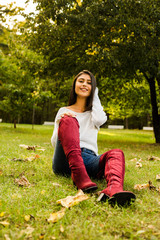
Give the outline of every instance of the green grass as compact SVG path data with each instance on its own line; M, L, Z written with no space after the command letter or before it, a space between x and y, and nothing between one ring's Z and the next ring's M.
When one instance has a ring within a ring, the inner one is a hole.
M35 126L33 131L31 125L18 125L16 130L11 124L0 123L0 188L0 222L5 221L9 222L9 227L0 224L0 239L50 239L89 240L128 239L160 239L160 226L159 222L160 214L160 194L154 191L146 190L138 191L133 189L135 184L147 183L150 179L157 188L160 184L156 180L156 175L160 173L160 161L148 161L148 156L155 156L160 157L160 145L154 143L154 137L152 132L135 130L117 130L101 129L98 136L99 154L114 148L120 148L124 151L126 159L126 171L124 187L127 190L133 191L137 197L136 203L127 208L112 207L107 203L96 203L96 195L90 195L89 199L67 210L63 218L56 223L48 223L47 220L51 213L59 211L62 208L55 201L70 195L74 195L78 192L72 184L72 179L54 175L52 171L52 158L54 150L50 144L50 140L53 130L52 126ZM20 187L13 181L23 173L31 184L30 187ZM19 147L20 144L33 145L38 145L45 148L44 152L32 151L26 150ZM25 158L33 155L37 154L41 157L31 162L10 161L14 158ZM106 185L105 180L94 180L98 185L98 190L102 190ZM142 168L135 168L136 162L130 161L132 158L142 159ZM26 215L33 215L29 221L24 220ZM53 186L53 183L60 183L61 187Z

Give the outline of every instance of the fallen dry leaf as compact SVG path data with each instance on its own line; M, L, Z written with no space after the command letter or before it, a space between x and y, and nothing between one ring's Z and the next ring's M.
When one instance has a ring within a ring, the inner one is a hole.
M21 144L18 146L27 150L33 150L36 151L34 150L41 151L45 151L45 148L38 146L31 146L23 144ZM38 148L38 149L37 150L37 148Z
M156 176L156 180L159 181L160 181L160 174L157 174Z
M22 197L22 195L18 194L14 194L10 197L12 197L12 199L21 199Z
M139 190L145 189L149 188L149 184L148 183L146 184L136 184L134 187L134 189Z
M150 161L160 161L160 158L158 157L152 156L147 159Z
M52 183L53 186L58 187L62 187L62 185L58 183Z
M148 226L149 229L153 229L154 231L155 228L156 227L152 225L148 225Z
M21 230L19 237L19 238L23 236L24 234L28 236L29 238L35 229L29 226L27 226L27 228L23 230Z
M61 217L62 219L65 214L65 208L63 209L62 210L55 213L50 214L49 218L46 220L50 223L54 223L61 219Z
M41 233L41 236L40 234L39 239L43 239L45 236L45 234Z
M85 194L84 193L82 190L78 190L78 193L74 196L67 196L67 197L63 199L57 200L57 203L62 205L64 207L68 208L77 204L82 201L87 200L89 197Z
M30 156L32 157L28 157L24 160L26 161L30 161L30 162L36 159L34 156Z
M11 159L11 161L25 161L25 159L19 158L15 158Z
M36 146L30 146L23 144L18 145L22 148L29 150L34 150L35 151Z
M137 169L138 168L142 168L142 163L138 162L136 164Z
M160 188L159 186L156 190L159 194L160 192Z
M133 159L129 160L133 162L136 161L137 163L137 158L133 158L135 159Z
M43 148L39 149L35 149L38 151L45 151L45 149Z
M9 222L5 221L1 221L0 224L4 226L4 227L8 227L9 226Z
M60 232L62 232L63 234L64 230L64 229L62 225L60 227Z
M142 234L146 232L146 230L139 230L138 232L137 230L137 235L138 235Z
M32 156L24 158L14 158L10 160L13 161L23 161L23 162L36 160L37 159L41 157L37 154L34 156Z
M156 188L157 187L153 186L151 181L150 181L146 184L136 184L134 187L134 189L139 190L146 189L155 190Z
M5 240L11 240L10 237L6 234L4 234Z
M30 184L26 177L24 176L23 175L20 179L16 178L18 179L15 179L15 183L19 185L20 186L26 186L26 187L30 186Z

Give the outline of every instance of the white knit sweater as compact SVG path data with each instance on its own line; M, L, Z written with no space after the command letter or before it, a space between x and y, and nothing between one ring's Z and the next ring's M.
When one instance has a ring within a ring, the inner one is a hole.
M98 96L98 90L96 87L96 89L93 100L92 110L90 111L86 111L81 113L77 112L75 112L65 107L60 108L56 116L55 121L55 125L53 133L51 140L52 145L55 146L57 139L59 122L63 114L68 112L72 112L75 114L80 126L79 130L80 136L80 147L89 149L98 154L97 140L97 136L98 132L100 126L106 122L107 118L102 106L100 100Z

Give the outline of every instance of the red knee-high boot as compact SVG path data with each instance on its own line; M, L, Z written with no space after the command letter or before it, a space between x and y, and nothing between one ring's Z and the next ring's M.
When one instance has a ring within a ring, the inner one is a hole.
M97 189L97 185L91 181L86 170L81 154L80 144L79 137L79 124L76 118L66 116L62 118L61 119L59 125L58 136L63 148L64 152L69 163L69 166L71 170L71 177L78 189L82 189L85 192L89 192L93 191Z
M102 174L102 169L104 169L104 174L107 184L107 188L102 191L98 199L98 201L105 201L108 199L108 201L112 204L118 203L117 204L122 206L126 204L130 204L136 197L135 196L132 192L127 191L123 191L123 187L125 170L125 161L123 152L119 149L113 149L103 154L100 159L100 170L99 174Z

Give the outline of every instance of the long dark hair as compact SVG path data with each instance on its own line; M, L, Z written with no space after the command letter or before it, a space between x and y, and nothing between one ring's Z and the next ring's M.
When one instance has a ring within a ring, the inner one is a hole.
M94 93L96 88L96 80L94 76L91 72L87 70L84 70L80 72L75 76L71 90L69 100L69 106L75 104L77 99L77 94L75 92L75 86L77 78L81 75L84 74L84 73L89 75L91 79L91 93L89 97L87 98L86 107L85 111L91 110L92 109L92 105Z

